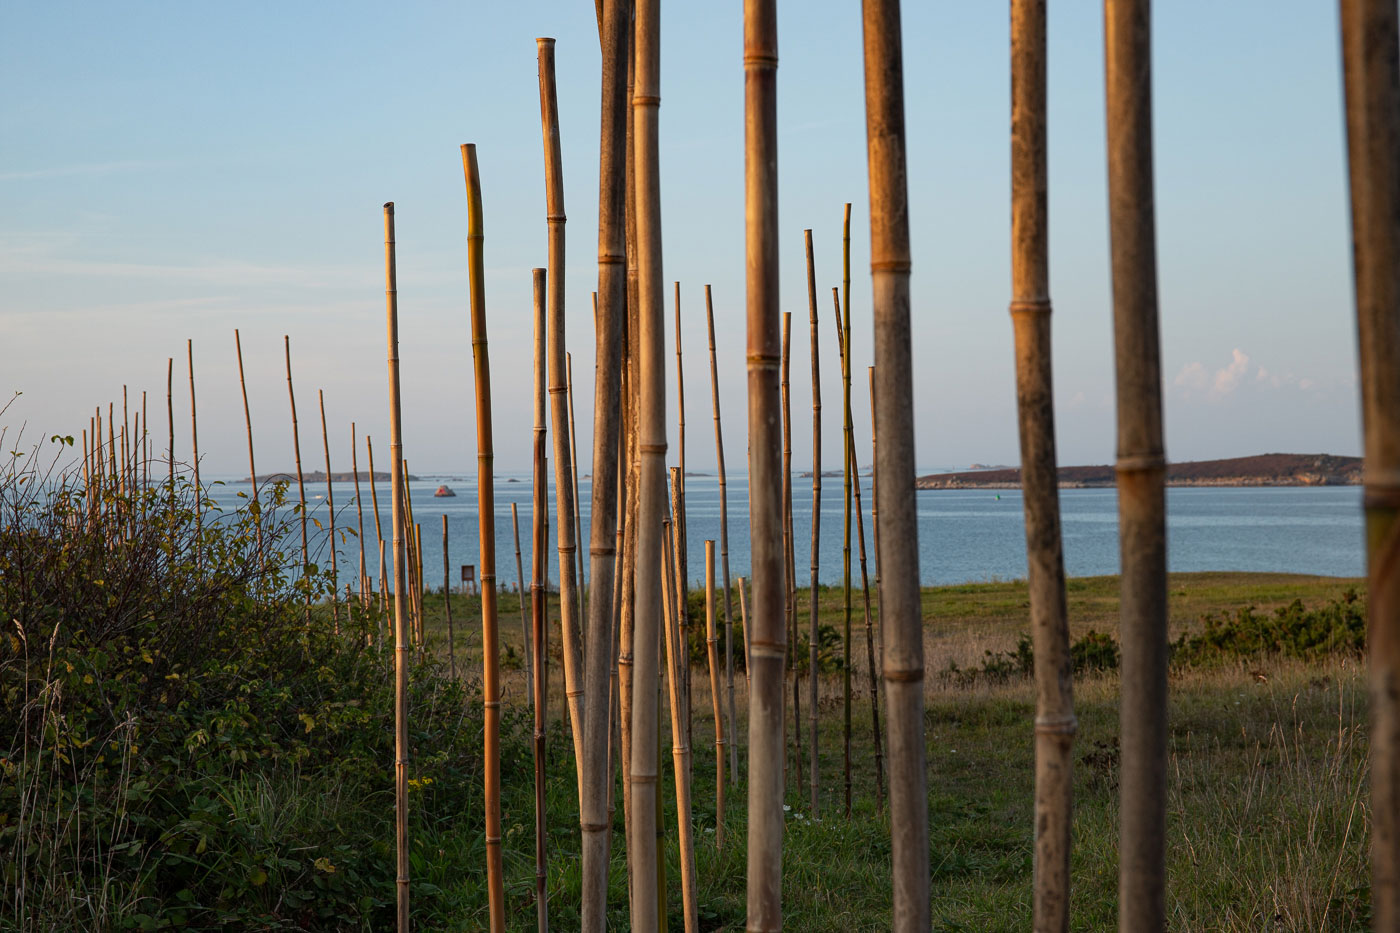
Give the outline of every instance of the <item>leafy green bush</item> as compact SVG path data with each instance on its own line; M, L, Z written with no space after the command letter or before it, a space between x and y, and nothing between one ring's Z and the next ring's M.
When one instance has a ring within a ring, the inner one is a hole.
M1365 649L1366 605L1354 590L1349 590L1342 598L1315 609L1307 609L1299 599L1270 613L1260 612L1252 607L1243 607L1231 615L1208 614L1201 619L1205 627L1200 632L1184 634L1172 644L1173 663L1185 665L1201 665L1272 654L1305 659L1310 659L1339 653L1359 656Z

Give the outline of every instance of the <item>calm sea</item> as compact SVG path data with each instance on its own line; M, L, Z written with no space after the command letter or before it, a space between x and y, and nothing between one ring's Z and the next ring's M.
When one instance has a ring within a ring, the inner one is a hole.
M1229 570L1287 572L1353 577L1365 574L1360 487L1212 488L1168 489L1169 568L1173 571ZM1021 492L1014 490L931 490L917 492L921 575L924 585L1025 578L1027 572ZM479 565L475 482L473 474L424 475L412 485L412 506L423 533L425 576L431 585L439 585L443 574L442 515L448 516L448 565L455 585L461 564ZM1066 568L1071 577L1118 573L1116 491L1109 489L1070 489L1060 491ZM497 580L510 587L517 581L510 505L518 506L522 563L528 578L530 568L531 498L529 474L499 474L496 479ZM690 580L695 585L704 579L704 539L715 539L718 562L721 501L716 477L694 475L686 480ZM841 478L824 478L820 514L820 579L827 584L840 581L842 561L843 490ZM733 476L728 485L730 576L749 575L747 479ZM794 517L799 584L808 579L812 510L811 478L794 476ZM354 483L336 483L334 489L338 528L355 528ZM378 553L367 481L362 483L366 553L372 575L377 575ZM358 540L350 536L337 546L343 580L354 580L359 552ZM224 508L237 508L247 484L214 485L210 493ZM587 555L590 483L584 479L581 490L582 550ZM385 539L392 537L387 483L379 483L379 504ZM874 572L868 477L862 477L868 555ZM311 514L325 526L329 515L325 498L316 499ZM434 491L443 482L458 494L455 498L434 498ZM551 528L550 577L558 578ZM851 573L859 580L854 527ZM308 496L326 494L323 486L308 485ZM554 507L552 482L548 504Z

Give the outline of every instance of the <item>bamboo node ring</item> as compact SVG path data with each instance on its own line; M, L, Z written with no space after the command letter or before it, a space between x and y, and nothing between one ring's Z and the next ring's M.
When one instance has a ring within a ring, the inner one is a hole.
M501 843L501 837L498 836L494 837L488 835L486 838L487 845L495 845L499 846Z
M1136 472L1145 472L1164 469L1166 465L1165 457L1160 453L1150 453L1137 455L1121 455L1117 458L1115 469L1117 473Z
M640 453L665 454L668 448L665 442L660 444L639 444Z
M778 62L778 57L776 53L772 52L750 52L746 51L744 57L744 65L746 69L751 68L769 68L776 69Z
M1018 299L1011 302L1008 309L1012 315L1023 313L1050 313L1053 308L1049 299L1036 299L1024 300Z
M661 99L659 95L633 95L632 102L634 106L659 106Z
M632 784L655 784L659 781L656 774L639 774L633 773L630 779Z
M925 678L925 670L921 667L910 669L885 669L882 673L883 679L888 682L901 683L913 683L922 682Z
M1034 726L1034 730L1037 735L1073 735L1077 733L1077 719L1074 715L1049 716L1037 717Z
M502 705L499 700L494 701L485 701L483 705L487 709L494 709L498 708Z
M589 549L590 556L616 556L616 546L594 546Z
M610 823L592 823L580 822L580 828L582 832L602 832L609 828Z
M773 644L750 642L750 657L766 658L786 660L787 653L784 646Z
M554 222L566 222L567 218L565 214L562 213L558 214L547 214L547 222L553 223Z
M891 259L887 260L872 260L870 266L872 272L900 272L907 273L911 271L912 267L911 261L907 259Z

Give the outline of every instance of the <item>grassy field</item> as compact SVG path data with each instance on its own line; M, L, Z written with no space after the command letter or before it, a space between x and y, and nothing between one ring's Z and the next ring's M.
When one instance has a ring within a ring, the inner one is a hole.
M1173 930L1346 930L1367 928L1368 911L1366 757L1364 668L1355 658L1335 657L1310 663L1267 657L1172 671L1169 750L1169 913ZM1023 676L967 683L933 675L928 680L926 713L934 930L1024 930L1030 919L1033 693ZM843 817L841 674L821 674L820 815L811 814L791 767L784 865L786 926L799 931L888 929L889 855L887 819L876 809L868 691L859 689L853 708L854 813ZM1117 674L1111 670L1078 678L1073 877L1074 930L1108 930L1116 926ZM715 848L712 732L706 674L695 668L694 791L702 929L744 928L744 788L731 786L727 846ZM926 589L924 603L929 672L974 666L990 651L1008 651L1027 628L1025 583L992 583ZM1251 606L1267 611L1299 599L1310 608L1337 599L1360 581L1267 574L1212 573L1171 576L1171 637L1196 629L1201 616ZM561 930L578 924L577 815L568 745L559 716L557 606L552 604L556 671L551 676L551 913ZM512 929L530 928L533 857L529 787L508 787L505 826ZM474 929L485 917L481 875L451 858L423 858L423 869L453 907L439 918L447 929ZM1092 630L1116 634L1117 579L1104 577L1069 581L1069 610L1075 637ZM477 668L480 631L474 598L453 596L456 654L468 677ZM666 787L672 930L680 927L673 791ZM425 599L431 645L445 654L446 633L441 593ZM503 641L518 658L521 626L513 594L502 605ZM625 861L616 853L613 919L620 930L626 924ZM822 623L840 628L844 621L839 590L823 590L819 597ZM855 684L865 686L863 618L855 595ZM507 674L506 702L524 715L524 674ZM742 676L738 680L740 741L747 726ZM472 845L443 835L422 845ZM621 837L622 813L618 807L615 838Z

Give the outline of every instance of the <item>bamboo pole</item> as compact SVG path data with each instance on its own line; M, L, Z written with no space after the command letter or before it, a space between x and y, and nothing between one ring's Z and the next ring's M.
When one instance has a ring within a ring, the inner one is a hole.
M501 846L499 722L500 691L495 558L494 485L494 456L491 411L491 393L484 283L483 228L480 181L474 143L461 146L466 182L468 209L468 245L471 298L471 321L477 409L478 486L478 512L481 571L480 575L485 723L485 773L487 872L492 933L503 933L505 926L503 869Z
M813 819L819 816L819 785L818 700L819 644L818 630L819 598L818 585L819 579L821 491L821 403L819 358L819 333L812 237L809 229L804 231L809 299L810 356L812 401L812 506L810 554L809 627L809 668L808 673L810 725L809 805Z
M414 583L414 592L417 608L416 613L419 654L420 660L424 657L426 645L426 638L423 601L426 584L424 575L423 560L423 543L421 523L414 522L413 526L414 532L414 558L413 565L415 570Z
M254 447L250 408L248 403L239 329L235 328L235 343L241 393L245 415L245 425L247 437L249 460L249 480L251 488L251 500L250 507L255 520L255 534L260 568L265 569L265 556L260 504L254 454Z
M631 766L632 825L628 845L634 849L632 929L653 930L661 924L655 875L660 863L657 848L658 708L651 685L658 682L658 654L662 594L660 574L664 554L661 521L666 510L665 457L666 452L663 294L659 166L660 12L658 0L637 0L635 19L635 81L632 100L637 244L639 382L637 386L638 410L639 498L636 546L633 653L633 690Z
M408 681L409 649L405 619L408 608L405 601L407 560L406 541L406 512L403 499L401 411L399 373L396 268L393 201L384 204L386 297L391 430L395 642L395 774L397 933L408 933L410 926L409 857L407 828L408 788ZM287 346L289 392L291 387L289 340Z
M377 483L375 478L372 437L366 434L366 443L372 500L375 522L376 537L379 543L380 565L379 569L380 609L387 627L390 623L387 601L387 588L384 539L382 532L381 522L377 496Z
M325 415L323 390L318 390L318 401L322 426L324 455L326 468L327 501L328 509L328 530L330 542L331 591L334 632L339 635L339 609L337 601L338 591L338 563L336 547L335 520L335 510L328 433Z
M878 469L874 466L878 461L878 433L874 415L876 404L875 366L867 366L869 387L871 422L872 463L871 478L871 503L872 533L875 567L875 588L876 614L881 618L881 624L877 632L877 660L882 670L883 664L883 639L884 619L880 604L881 578L878 495Z
M535 806L535 891L537 930L542 933L548 930L546 883L546 821L545 751L546 691L545 652L547 601L545 578L546 552L548 542L545 407L544 383L546 310L546 269L537 268L532 271L533 278L535 345L534 361L535 387L533 398L535 416L532 449L532 551L531 612L533 651L531 662L534 669L534 720L533 747Z
M781 457L778 417L781 401L778 380L780 346L776 94L777 46L776 4L771 0L744 0L746 234L750 453L750 516L754 615L750 649L754 666L750 704L750 750L747 897L747 922L749 931L781 930L784 762L782 684L787 635L783 628L785 579L782 543L783 505L779 498Z
M1052 377L1048 251L1045 0L1012 0L1012 300L1010 308L1014 331L1022 479L1037 706L1034 727L1036 754L1034 893L1034 928L1046 931L1068 931L1072 802L1072 742L1078 725L1073 711L1072 677L1059 506Z
M741 619L741 633L745 658L746 688L751 686L748 682L748 672L750 668L750 658L747 616L747 600L745 592L745 578L741 576L737 578L738 590L738 597Z
M671 555L675 550L671 520L663 520L663 533L666 539L666 549L662 556L663 567L661 571L665 590L665 625L663 634L667 654L670 717L671 721L673 774L677 808L678 842L681 870L682 900L685 933L695 933L698 929L698 914L691 792L691 747L687 739L686 722L685 678L681 671L683 646L680 640L679 614L680 591ZM659 905L660 913L665 914L664 905Z
M631 844L633 831L631 776L631 752L636 596L635 583L637 522L640 506L639 392L640 382L640 294L638 229L637 225L636 112L633 102L637 61L636 0L628 0L629 13L625 116L624 121L625 151L623 169L625 183L623 225L626 277L626 309L624 317L624 351L626 355L627 393L623 400L626 507L621 514L624 530L621 564L622 585L618 630L620 769L622 773L624 818L628 872L629 913L631 917L636 898L636 854Z
M738 780L738 745L736 732L734 658L732 604L728 549L727 488L717 370L717 360L711 285L704 286L709 350L711 391L720 504L720 531L721 577L724 595L724 609L727 703L725 728L729 737L729 763L731 780Z
M572 354L566 351L566 380L568 405L569 439L573 494L575 504L574 517L574 538L577 545L575 549L577 618L585 658L582 677L586 678L586 661L587 639L585 634L587 621L585 598L586 580L583 558L580 499L579 462L577 454L575 411L572 374ZM587 697L585 688L583 704L587 708ZM594 297L595 323L596 330L596 293Z
M388 598L388 587L386 565L386 551L384 539L379 538L379 576L378 574L380 597L379 606L381 615L385 617L386 630L392 626L388 613L389 609Z
M409 584L411 621L410 634L414 644L418 647L421 659L424 645L422 598L423 585L421 551L421 530L418 525L412 504L409 467L405 458L402 467L402 477L404 502L411 536L409 540Z
M1121 566L1122 689L1120 718L1122 819L1119 839L1120 931L1162 930L1165 924L1165 865L1167 646L1166 618L1165 455L1163 450L1152 167L1149 4L1144 0L1107 0L1105 10L1107 121L1110 224L1118 422L1117 477Z
M1400 710L1393 688L1400 662L1400 577L1395 556L1400 553L1400 330L1400 172L1396 172L1400 148L1400 74L1396 73L1397 15L1395 3L1342 0L1341 13L1355 286L1364 445L1365 512L1367 531L1369 613L1368 626L1369 687L1371 702L1371 787L1374 822L1371 847L1374 930L1393 930L1400 926Z
M558 525L556 533L559 573L564 680L575 759L577 789L581 796L585 715L579 590L581 582L577 569L577 506L570 444L565 313L565 213L563 175L555 78L554 39L541 38L537 39L542 133L544 144L548 235L547 322L548 381L555 462L555 496Z
M535 447L547 447L546 409L547 383L546 371L547 367L546 331L547 325L547 270L532 270L533 305L532 330L532 401L534 416L532 432L532 470ZM549 663L547 618L543 630L535 625L534 598L535 575L534 570L536 557L532 542L531 613L532 634L531 639L532 651L538 651L544 665L535 667L532 676L547 704L549 695ZM535 513L541 510L532 507L531 524L531 542L536 534L535 521L544 521L546 543L548 532L548 519L547 508L537 517ZM537 483L547 490L548 486L547 474L537 478L532 475L532 483ZM540 579L539 586L548 587L547 568ZM547 718L547 708L541 715ZM536 645L542 638L544 643ZM547 470L547 452L545 458Z
M843 525L843 594L844 598L843 657L843 701L844 705L843 738L845 805L845 815L849 820L852 803L852 774L851 751L852 719L852 616L853 610L851 565L852 497L852 473L854 469L852 438L850 353L850 239L851 203L845 202L843 214L843 287L842 300L838 305L838 318L843 318L840 351L843 394L843 460L844 502Z
M170 559L173 563L174 549L175 458L175 434L173 412L173 358L168 358L167 373L167 406L168 428L168 505L169 519L171 526ZM100 463L98 454L100 439L100 424L94 428L93 441L94 474L98 473L96 468Z
M714 723L716 762L716 848L722 848L724 840L725 808L725 736L721 697L715 603L714 570L714 540L705 540L706 591L706 628L710 682Z
M309 560L305 487L299 447L299 437L290 356L290 343L288 335L284 335L284 347L293 432L294 454L298 486L300 528L301 536L301 581L304 591L306 623L310 624L310 611L311 593L306 578ZM386 216L393 216L390 208Z
M527 619L524 599L525 585L521 553L517 503L511 503L512 520L515 548L515 558L517 566L517 592L522 631L522 650L525 658L526 692L533 707L534 700L533 681L533 651L529 623Z
M684 687L687 745L694 746L689 630L691 626L688 607L688 528L685 511L686 458L685 405L682 351L680 284L678 280L674 284L674 317L677 393L679 481L674 485L673 500L676 572L678 615L683 651L681 669Z
M364 542L364 528L362 504L357 455L357 439L356 424L352 421L351 425L352 435L352 471L354 479L357 520L357 536L359 547L359 560L360 588L362 607L362 612L365 607L366 573L366 564Z
M443 513L441 521L443 565L443 587L444 605L448 630L448 641L450 676L455 680L457 675L455 661L455 634L452 615L449 552L448 525L447 515Z
M885 441L876 464L882 516L880 553L893 565L883 574L881 600L887 648L884 676L888 713L893 890L892 925L895 932L930 929L928 828L924 730L924 657L920 597L914 471L912 360L910 340L908 207L904 131L902 48L898 0L863 0L864 50L869 177L875 366L879 391L875 419Z
M147 392L143 389L142 394L140 440L141 438L141 475L142 507L143 519L147 510L147 503L145 493L149 486L150 451L149 436L149 423L147 411Z
M686 729L686 745L691 747L692 730L691 697L687 672L689 661L689 644L686 630L681 624L684 618L681 602L683 596L680 585L681 546L675 532L679 525L679 516L682 510L680 480L682 470L678 467L669 467L671 501L670 510L671 534L667 537L671 544L667 554L671 564L675 616L677 623L682 651L680 658L680 695L682 699L681 717Z
M187 353L191 411L192 459L193 480L195 489L194 506L196 551L196 568L202 566L202 537L203 489L200 477L200 465L195 377L192 348L192 340L187 340Z
M783 447L782 451L783 525L785 624L788 640L785 663L792 682L793 710L793 760L796 779L796 796L799 802L802 796L803 774L802 734L803 726L800 690L796 653L798 649L795 568L795 536L793 520L790 385L790 356L791 312L782 312L782 354L780 392L782 407ZM784 787L786 790L786 740L785 736L784 769Z

